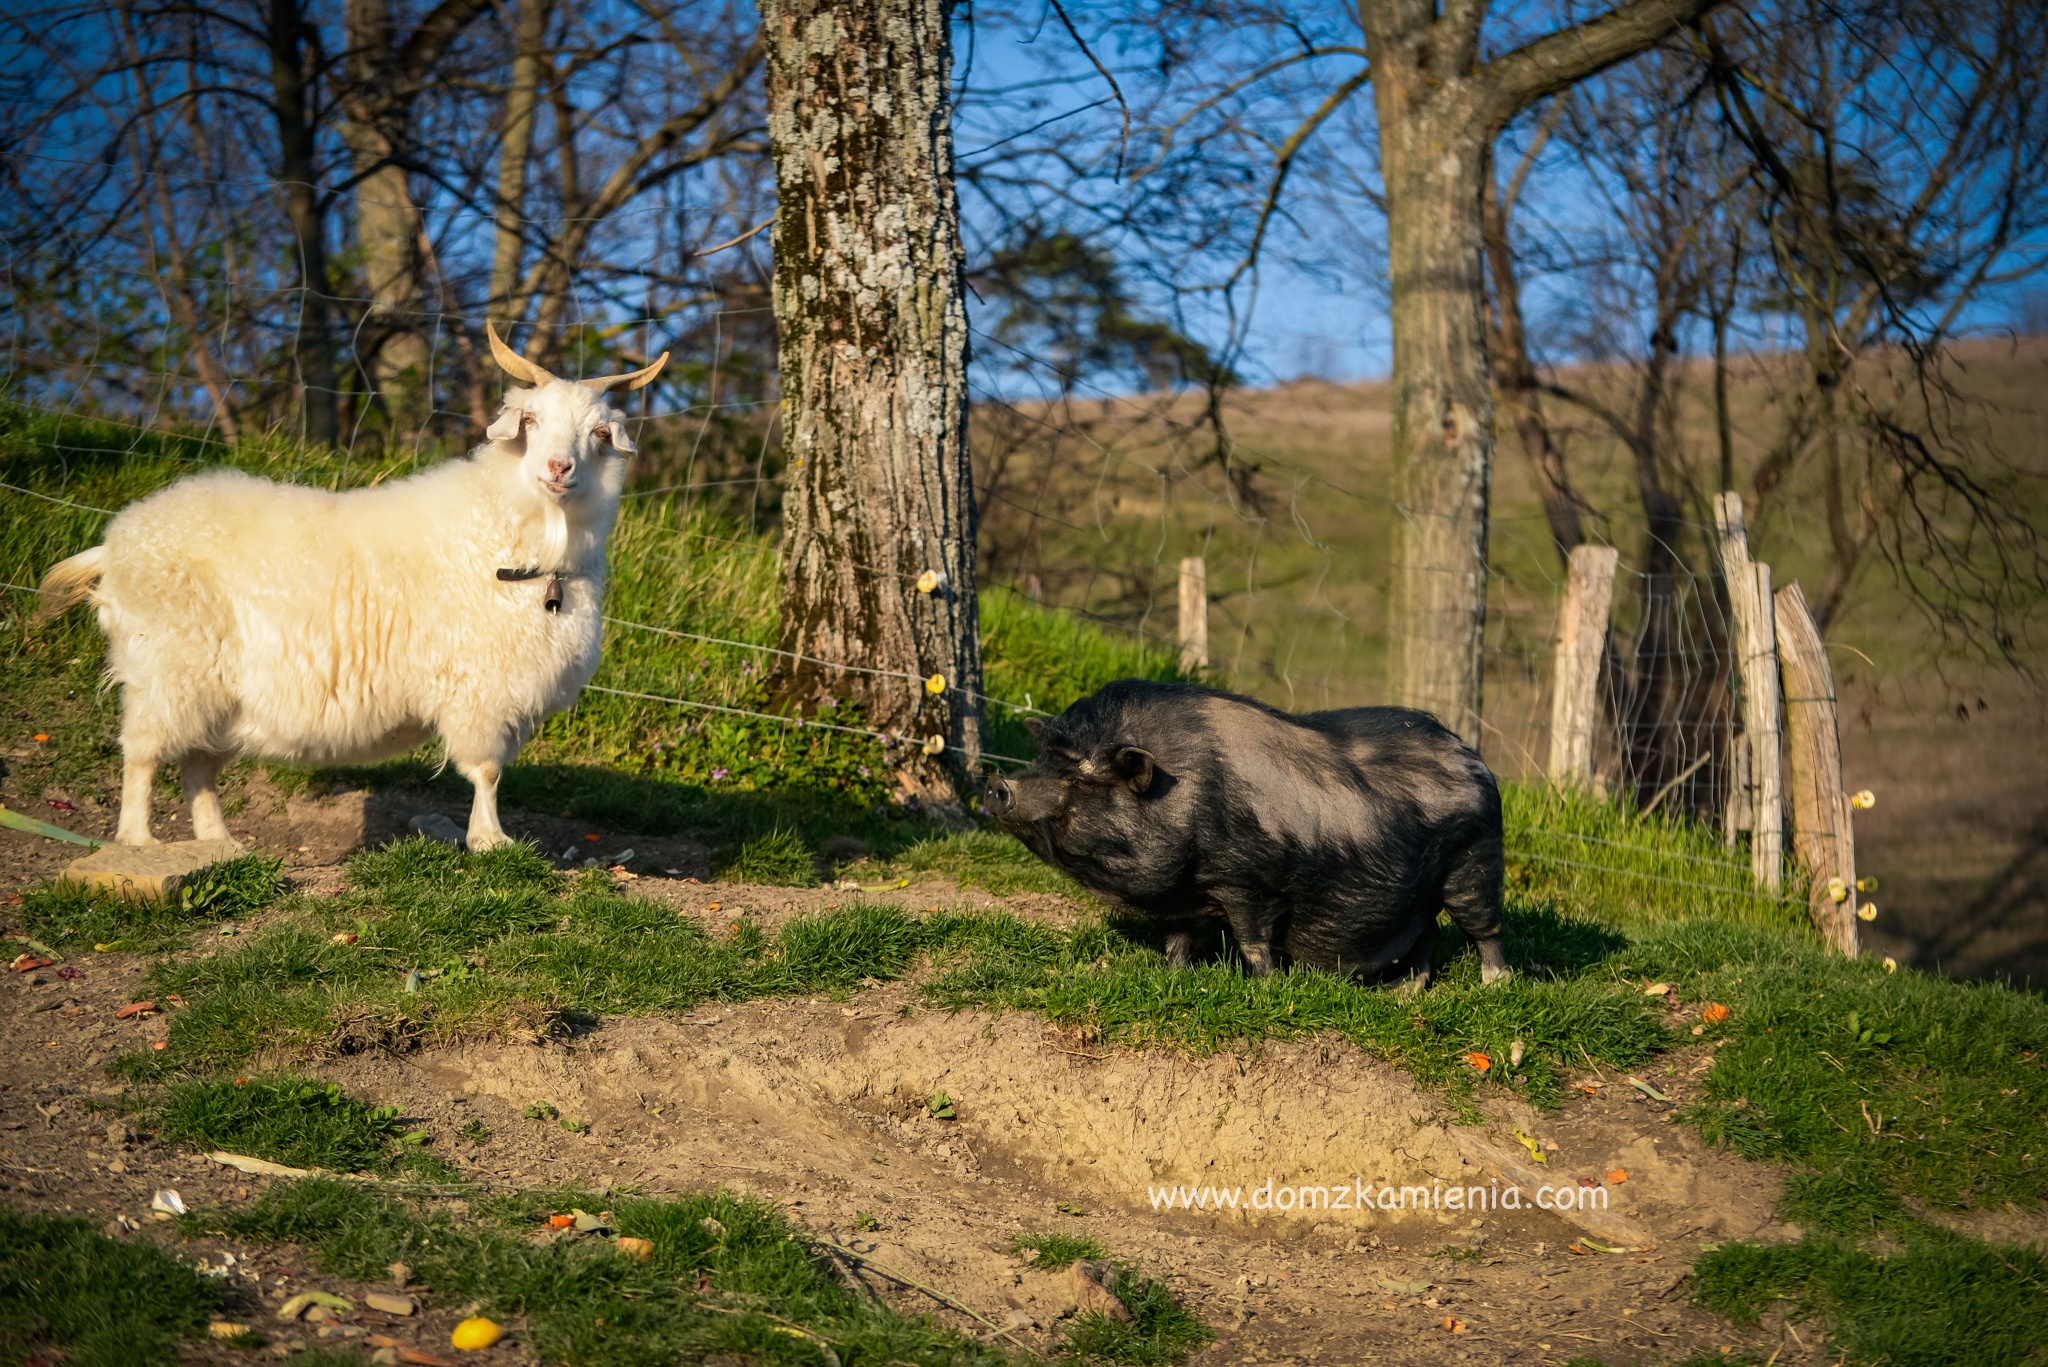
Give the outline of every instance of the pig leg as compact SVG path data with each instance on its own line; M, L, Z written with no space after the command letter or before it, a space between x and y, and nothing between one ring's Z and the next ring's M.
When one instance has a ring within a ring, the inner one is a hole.
M1444 892L1445 911L1473 942L1480 957L1482 983L1491 983L1511 974L1501 946L1504 854L1501 836L1494 832L1474 842L1459 859L1447 879Z
M1412 999L1428 988L1433 978L1433 968L1437 934L1437 925L1432 917L1422 928L1422 932L1410 953L1396 964L1397 971L1405 968L1407 975L1395 990L1396 997L1403 1001Z
M1173 923L1166 928L1165 943L1165 952L1170 966L1180 968L1190 967L1192 963L1195 928L1188 923Z
M1261 978L1272 975L1278 965L1273 946L1273 934L1279 918L1277 911L1263 905L1251 905L1233 901L1220 905L1230 933L1252 976Z

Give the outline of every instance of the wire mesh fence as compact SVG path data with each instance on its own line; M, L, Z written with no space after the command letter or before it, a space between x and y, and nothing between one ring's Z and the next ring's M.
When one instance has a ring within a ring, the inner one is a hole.
M1047 628L1020 629L1024 616L1069 624L1069 641L1121 641L1101 671L1167 673L1183 647L1183 562L1199 560L1206 646L1202 677L1293 711L1385 703L1388 553L1399 512L1386 490L1387 409L1370 387L1298 384L1267 391L1133 390L1065 367L981 329L974 334L974 446L985 636L1028 635L1045 651ZM478 441L497 382L482 371L481 310L421 311L402 321L428 342L410 425L367 364L343 369L341 438L326 452L298 443L282 394L303 383L292 362L301 319L288 274L224 281L200 331L161 272L9 260L9 278L41 282L0 301L0 395L13 408L1 498L66 512L65 536L88 545L110 509L184 472L222 463L339 489L399 476ZM776 659L773 589L781 475L771 315L759 299L710 299L692 312L640 316L595 299L563 348L565 373L608 370L669 348L678 362L636 401L634 459L613 558L605 663L573 725L613 729L612 754L657 769L680 717L728 718L899 745L847 713L794 719L766 705L760 685ZM1687 523L1688 544L1623 555L1600 670L1591 788L1623 810L1697 819L1731 829L1738 724L1726 608L1708 556L1712 528ZM1536 514L1497 517L1486 635L1481 753L1504 778L1544 784L1563 571ZM1567 879L1579 873L1688 888L1707 898L1759 898L1740 853L1717 846L1582 837L1545 824L1538 804L1515 829L1516 855ZM980 705L992 715L987 758L1007 766L1029 756L1020 720L1064 707L1073 670L997 648ZM45 566L25 561L3 567L17 596ZM97 437L82 446L67 418L92 419Z

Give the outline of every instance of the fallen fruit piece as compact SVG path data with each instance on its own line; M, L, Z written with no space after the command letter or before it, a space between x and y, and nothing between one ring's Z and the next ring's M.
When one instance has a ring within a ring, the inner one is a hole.
M1431 1283L1427 1281L1414 1281L1410 1282L1381 1278L1380 1283L1384 1290L1398 1294L1411 1294L1418 1295L1430 1289Z
M1526 1048L1524 1040L1517 1039L1511 1042L1509 1061L1511 1068L1519 1068L1525 1056Z
M1617 1168L1609 1171L1606 1175L1608 1182L1618 1185L1624 1183L1628 1180L1629 1175L1625 1169Z
M1600 1185L1598 1179L1590 1175L1581 1174L1576 1178L1577 1182L1580 1187L1589 1189L1596 1188Z
M655 1246L651 1240L623 1235L614 1242L618 1252L644 1260L651 1259Z
M330 939L331 944L352 944L357 943L358 937L354 932L336 932Z
M218 1339L228 1339L250 1334L252 1329L250 1324L217 1320L209 1322L208 1331L210 1337Z
M1466 1062L1476 1071L1482 1074L1486 1073L1491 1068L1491 1059L1487 1054L1477 1051L1467 1052L1464 1057Z
M179 1192L173 1189L158 1190L154 1195L151 1204L151 1211L173 1216L186 1214L187 1210Z
M411 1316L416 1312L417 1304L412 1297L379 1292L368 1292L364 1298L364 1303L368 1308L392 1315L401 1316Z
M1547 1164L1547 1158L1543 1153L1537 1140L1517 1127L1511 1130L1511 1135L1528 1150L1533 1161L1540 1164Z
M575 1224L575 1215L558 1214L548 1216L546 1221L549 1228L556 1230L568 1229Z
M1661 982L1645 986L1644 995L1653 996L1667 996L1671 990L1671 984Z
M49 966L53 960L38 958L28 953L20 953L9 963L12 970L18 973L23 973Z
M57 969L57 976L67 980L82 980L85 976L81 970L69 965L65 965Z
M158 1005L153 1001L136 1001L116 1010L115 1019L126 1019L156 1011Z
M1723 1004L1715 1002L1707 1005L1702 1012L1702 1020L1708 1024L1717 1024L1726 1020L1729 1014L1729 1008Z
M321 1291L309 1291L297 1294L283 1303L276 1312L279 1319L290 1321L298 1319L314 1306L332 1310L352 1311L354 1305L344 1297Z
M491 1347L502 1337L502 1330L496 1323L484 1317L473 1317L464 1320L456 1326L451 1336L452 1346L467 1351L476 1351Z

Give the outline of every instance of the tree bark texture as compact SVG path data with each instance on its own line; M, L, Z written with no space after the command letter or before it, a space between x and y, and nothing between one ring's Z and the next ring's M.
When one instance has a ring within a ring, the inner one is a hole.
M421 247L425 225L404 164L411 145L414 103L445 48L486 8L485 0L441 0L409 34L401 34L392 0L346 0L342 136L350 151L355 188L357 234L370 304L362 336L370 382L383 402L395 431L412 431L425 422L431 410L431 377Z
M298 0L269 0L267 22L273 109L279 132L280 164L278 179L283 189L298 263L301 294L296 353L302 395L303 437L314 444L332 444L338 431L333 339L330 321L332 302L325 246L325 229L316 186L315 152L304 42L308 26Z
M513 312L524 247L522 223L527 173L532 144L550 0L518 0L514 54L504 110L496 192L495 237L488 311L503 324L522 321L523 303Z
M1488 181L1482 206L1485 250L1493 288L1495 331L1489 340L1494 373L1504 408L1512 421L1536 481L1546 520L1560 557L1569 565L1572 551L1584 541L1581 501L1570 485L1563 452L1555 442L1541 404L1541 382L1531 356L1519 296L1519 283L1508 228L1508 210L1497 187Z
M910 791L943 800L970 782L979 754L981 672L975 587L975 511L967 443L967 330L949 107L949 0L766 0L762 7L768 67L769 122L778 179L774 285L788 473L781 646L796 655L781 677L784 694L804 706L827 696L859 701L871 726L906 739L896 757Z
M1392 403L1396 525L1389 633L1390 686L1397 702L1429 710L1471 743L1479 740L1487 569L1487 519L1496 424L1487 353L1482 203L1489 149L1503 127L1521 109L1642 50L1708 8L1716 0L1634 0L1587 22L1543 36L1482 64L1478 55L1488 0L1363 0L1359 11L1369 50L1387 214L1392 314Z

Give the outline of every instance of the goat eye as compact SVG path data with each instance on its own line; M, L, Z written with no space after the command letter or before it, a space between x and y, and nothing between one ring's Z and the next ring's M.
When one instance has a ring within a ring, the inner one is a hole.
M593 430L592 436L600 442L609 445L611 440L608 428L604 427L600 427Z

